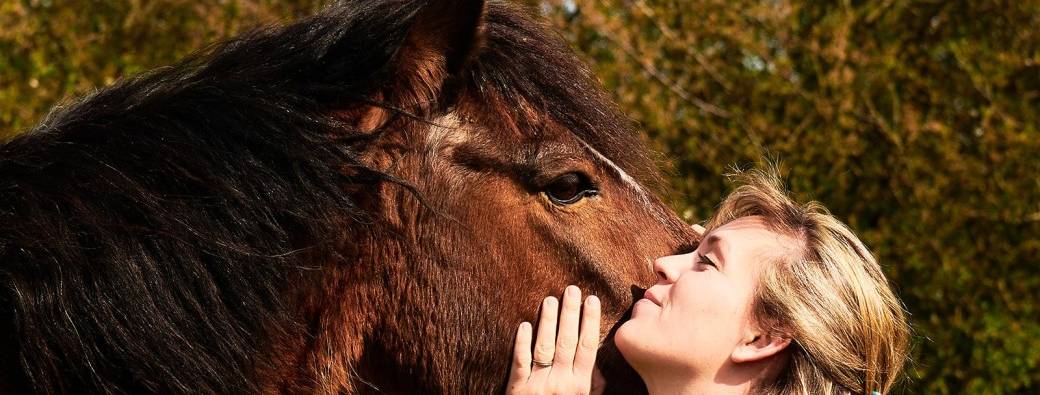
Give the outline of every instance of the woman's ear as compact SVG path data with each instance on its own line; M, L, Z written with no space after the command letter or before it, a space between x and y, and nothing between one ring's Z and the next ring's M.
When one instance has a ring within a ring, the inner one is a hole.
M741 342L733 351L730 358L733 363L744 363L762 361L780 353L787 348L791 341L790 337L777 332L765 331L756 328L750 331Z

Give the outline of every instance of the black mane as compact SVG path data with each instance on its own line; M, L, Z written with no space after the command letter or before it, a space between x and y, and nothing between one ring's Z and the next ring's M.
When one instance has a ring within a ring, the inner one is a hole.
M395 77L392 63L416 14L426 1L357 1L330 7L318 15L286 27L257 30L204 51L182 62L116 84L53 112L34 129L0 145L0 296L2 369L17 376L1 377L14 391L63 392L258 392L256 373L272 338L306 330L287 298L287 289L313 285L320 266L346 261L334 250L367 224L345 188L391 181L390 175L359 165L358 156L379 133L360 133L334 115L336 110L365 101ZM656 166L643 155L642 142L565 44L549 30L511 5L492 2L487 12L485 45L458 78L471 98L522 101L563 125L639 179L653 181Z

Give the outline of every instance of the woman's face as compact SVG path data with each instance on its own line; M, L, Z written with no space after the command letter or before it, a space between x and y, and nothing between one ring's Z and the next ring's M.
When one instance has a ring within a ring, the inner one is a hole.
M751 314L752 301L760 267L794 245L794 240L770 231L760 217L744 217L728 223L707 234L696 251L688 254L663 257L655 261L655 270L659 276L658 283L646 291L645 296L634 305L631 319L623 324L616 333L615 342L627 361L646 379L655 374L703 374L719 371L739 345L744 344L755 330Z

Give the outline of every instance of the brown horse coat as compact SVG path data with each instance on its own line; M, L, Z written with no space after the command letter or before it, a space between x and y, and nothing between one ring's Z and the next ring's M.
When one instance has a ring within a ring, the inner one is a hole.
M650 260L690 244L692 234L651 192L657 184L656 168L640 137L560 37L513 5L475 0L362 0L340 3L290 26L257 30L166 67L121 82L53 112L36 128L0 146L0 302L3 326L1 380L11 391L225 393L287 392L482 393L500 390L505 380L511 336L518 322L534 319L539 300L573 282L602 298L608 324L619 320L632 302L632 291L653 281ZM599 361L615 390L639 383L609 349Z

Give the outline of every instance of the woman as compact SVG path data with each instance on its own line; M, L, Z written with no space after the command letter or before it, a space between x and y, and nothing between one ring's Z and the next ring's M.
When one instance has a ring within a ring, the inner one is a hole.
M654 268L660 279L633 308L631 319L620 326L613 339L621 353L645 381L650 394L709 394L732 393L803 394L860 394L887 393L898 380L907 353L909 329L901 303L890 288L877 262L855 235L817 203L799 205L784 193L775 172L753 171L736 175L741 185L725 199L707 227L707 234L694 252L657 259ZM517 333L508 391L512 394L545 393L589 393L599 336L599 303L593 295L582 306L580 291L572 286L565 290L557 324L557 299L550 297L543 302L535 348L531 352L532 326L523 322Z

